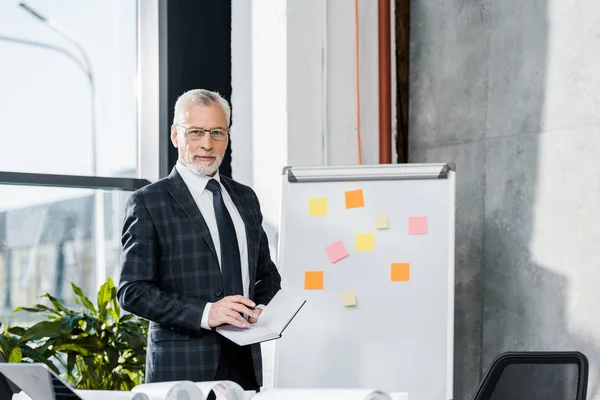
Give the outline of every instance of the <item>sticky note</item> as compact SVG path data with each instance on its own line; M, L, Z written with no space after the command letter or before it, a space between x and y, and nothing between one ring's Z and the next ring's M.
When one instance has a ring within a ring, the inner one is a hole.
M309 201L309 216L326 216L328 211L328 205L327 198L310 198Z
M345 193L345 197L346 207L347 209L364 207L364 200L362 188L358 190L346 191Z
M409 218L409 224L408 222L409 230L409 235L415 235L428 234L428 221L426 216L414 216Z
M343 305L347 307L355 306L356 304L356 297L355 292L349 291L345 292L343 292L342 299Z
M391 281L410 281L410 263L391 263Z
M370 252L374 251L375 245L375 237L373 233L360 233L356 235L356 244L355 242L357 252Z
M323 271L305 271L305 284L304 286L305 290L323 290Z
M342 241L338 241L326 247L325 250L331 262L334 263L348 256L348 253Z
M387 229L389 228L389 224L388 215L387 213L377 213L376 216L376 228L379 229Z

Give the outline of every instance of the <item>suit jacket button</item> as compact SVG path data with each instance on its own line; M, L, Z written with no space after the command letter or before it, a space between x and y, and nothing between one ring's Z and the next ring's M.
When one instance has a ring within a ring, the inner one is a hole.
M215 293L216 296L219 297L222 295L222 291L221 290L217 290Z

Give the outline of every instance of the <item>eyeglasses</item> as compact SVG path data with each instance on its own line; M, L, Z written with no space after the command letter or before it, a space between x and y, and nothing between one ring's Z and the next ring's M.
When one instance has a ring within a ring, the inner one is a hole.
M182 126L184 129L184 134L192 138L200 138L204 137L206 133L210 134L212 139L216 141L223 141L227 139L228 134L229 130L220 128L211 129L191 128L186 128Z

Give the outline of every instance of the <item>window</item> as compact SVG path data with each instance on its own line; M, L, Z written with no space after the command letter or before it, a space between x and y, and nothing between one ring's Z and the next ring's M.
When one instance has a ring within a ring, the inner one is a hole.
M139 165L152 165L153 156L138 160L139 147L148 147L155 137L140 140L138 110L142 109L138 92L138 0L33 0L20 6L21 0L5 0L0 2L0 123L0 288L0 319L15 324L31 323L26 319L36 317L27 313L11 313L16 307L33 305L42 301L39 296L48 293L63 300L69 307L75 307L69 282L74 282L95 300L97 288L110 276L118 282L121 230L125 202L133 191L149 183L140 177ZM148 39L155 40L151 30Z
M102 282L109 276L118 277L119 268L121 227L125 203L131 191L118 190L100 191L85 189L0 185L0 239L0 281L4 282L4 297L0 299L0 318L7 318L21 322L28 317L27 313L10 314L17 306L31 306L40 302L39 296L47 292L64 301L71 307L76 307L69 282L74 282L94 299L98 282ZM98 202L102 203L101 231L97 230L95 213Z
M136 86L137 54L137 0L37 0L25 3L50 22L44 22L19 4L21 0L2 0L0 7L0 88L0 170L17 172L135 177L137 161L137 109ZM57 24L64 35L53 29Z

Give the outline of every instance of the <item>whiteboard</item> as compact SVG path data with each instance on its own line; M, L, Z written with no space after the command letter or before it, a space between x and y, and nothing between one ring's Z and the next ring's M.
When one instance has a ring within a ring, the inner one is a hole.
M453 385L454 267L455 171L453 164L394 164L344 167L285 167L283 178L278 267L282 276L282 288L308 301L274 346L274 388L370 388L391 392L409 392L411 400L429 400L452 399ZM339 249L340 240L348 256L329 258L326 247L338 243L332 249ZM377 229L377 222L384 220L379 213L387 213L388 229Z

